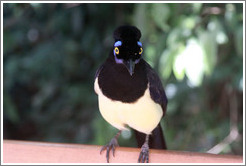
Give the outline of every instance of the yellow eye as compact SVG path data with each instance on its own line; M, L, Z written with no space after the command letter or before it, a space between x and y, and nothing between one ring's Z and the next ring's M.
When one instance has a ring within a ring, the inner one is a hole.
M142 54L143 50L141 46L139 53L140 54Z
M119 54L119 50L118 47L117 48L116 46L114 50L116 54Z

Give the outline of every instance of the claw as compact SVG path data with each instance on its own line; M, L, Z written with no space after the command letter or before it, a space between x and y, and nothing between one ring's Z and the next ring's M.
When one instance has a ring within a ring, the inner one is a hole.
M149 163L149 155L147 155L146 158L146 163Z
M108 146L107 147L107 154L106 152L107 163L109 163L109 153L111 148Z
M120 146L118 144L117 137L113 137L115 138L112 138L110 142L106 145L101 148L100 153L101 155L102 151L103 151L107 149L106 156L107 161L109 164L109 154L112 149L112 153L114 157L115 155L115 150L117 146Z
M143 155L141 151L138 159L138 163L140 163L142 156Z
M102 147L100 151L100 156L102 152L103 151L108 147L106 145Z
M149 148L148 143L144 143L141 149L141 151L138 159L138 163L141 163L139 162L144 163L146 162L147 164L149 161Z
M114 144L112 148L113 158L115 155L115 145Z

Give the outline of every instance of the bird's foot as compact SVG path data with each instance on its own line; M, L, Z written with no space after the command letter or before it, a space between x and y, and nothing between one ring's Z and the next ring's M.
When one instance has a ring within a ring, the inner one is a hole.
M148 163L149 161L149 146L147 142L146 142L142 145L140 154L138 159L138 163L146 163L144 162Z
M101 148L100 154L106 149L107 150L106 155L107 161L109 164L109 154L112 149L113 157L115 153L115 149L118 145L119 147L117 139L116 137L112 138L110 142L106 145Z

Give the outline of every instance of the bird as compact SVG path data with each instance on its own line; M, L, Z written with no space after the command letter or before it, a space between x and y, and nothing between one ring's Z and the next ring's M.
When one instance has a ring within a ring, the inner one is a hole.
M128 25L121 25L115 29L113 33L114 43L108 57L102 65L96 71L94 82L94 90L98 97L98 102L99 110L103 118L111 125L119 130L117 134L110 140L110 142L101 148L100 154L106 149L106 158L108 163L111 150L114 157L116 147L119 146L118 142L118 138L123 130L129 130L131 127L134 131L137 139L138 147L142 147L137 161L142 163L149 162L149 148L158 149L167 149L166 144L160 123L161 119L165 116L168 101L161 81L158 75L154 70L143 58L143 45L140 40L141 36L141 31L136 26Z

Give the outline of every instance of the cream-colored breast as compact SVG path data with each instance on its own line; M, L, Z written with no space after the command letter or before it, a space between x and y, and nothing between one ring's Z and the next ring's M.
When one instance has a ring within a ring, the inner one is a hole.
M99 109L104 119L109 123L120 130L127 130L126 125L127 125L134 129L144 133L146 134L150 134L160 121L163 114L163 112L161 106L152 100L150 95L149 88L147 88L143 96L140 98L134 103L125 103L118 101L114 101L103 95L98 85L98 79L96 78L94 85L95 92L98 94Z

